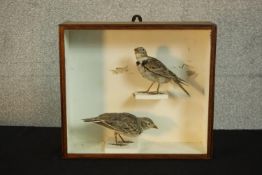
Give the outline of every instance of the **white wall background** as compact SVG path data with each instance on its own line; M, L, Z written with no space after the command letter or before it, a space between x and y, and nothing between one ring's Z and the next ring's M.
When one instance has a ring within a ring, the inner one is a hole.
M0 0L0 125L59 126L60 126L60 106L59 83L58 38L57 28L58 24L67 21L130 21L134 14L141 14L144 21L212 21L218 25L218 36L216 74L215 119L215 129L261 129L262 125L262 48L262 0L247 1L243 0L232 1L228 0L221 1L211 0L153 0L136 0L132 1L112 0L59 0L55 1L25 0L16 1L12 0Z

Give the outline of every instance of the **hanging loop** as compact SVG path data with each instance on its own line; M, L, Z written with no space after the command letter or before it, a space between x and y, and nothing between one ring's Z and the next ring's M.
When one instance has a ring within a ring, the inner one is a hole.
M142 17L139 15L134 15L132 18L132 22L135 22L136 20L137 18L139 22L142 22Z

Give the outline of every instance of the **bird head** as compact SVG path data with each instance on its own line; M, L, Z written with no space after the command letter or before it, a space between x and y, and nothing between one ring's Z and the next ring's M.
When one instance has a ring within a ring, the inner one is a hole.
M143 129L144 130L152 128L158 129L158 128L150 118L144 117L142 118L140 118L141 126Z
M137 59L144 57L148 56L147 55L147 54L146 50L142 47L138 47L134 49L135 54Z

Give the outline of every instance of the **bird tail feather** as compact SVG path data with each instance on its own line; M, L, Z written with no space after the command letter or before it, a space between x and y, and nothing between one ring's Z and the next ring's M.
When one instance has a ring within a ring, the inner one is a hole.
M171 75L174 82L178 84L182 84L187 86L188 84L186 81L180 78L175 74L171 71L169 71L170 75Z
M188 83L184 80L178 77L177 78L176 76L175 81L180 83L181 84L188 86Z
M100 122L95 118L85 118L87 119L81 119L85 122Z
M185 93L189 96L190 96L189 92L181 85L183 84L184 85L188 85L184 83L186 83L187 82L177 77L174 79L173 80Z

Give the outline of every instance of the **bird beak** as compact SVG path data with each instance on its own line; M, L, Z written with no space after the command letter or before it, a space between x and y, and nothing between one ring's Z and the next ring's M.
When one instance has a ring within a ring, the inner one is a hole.
M158 129L158 128L155 124L153 128Z

